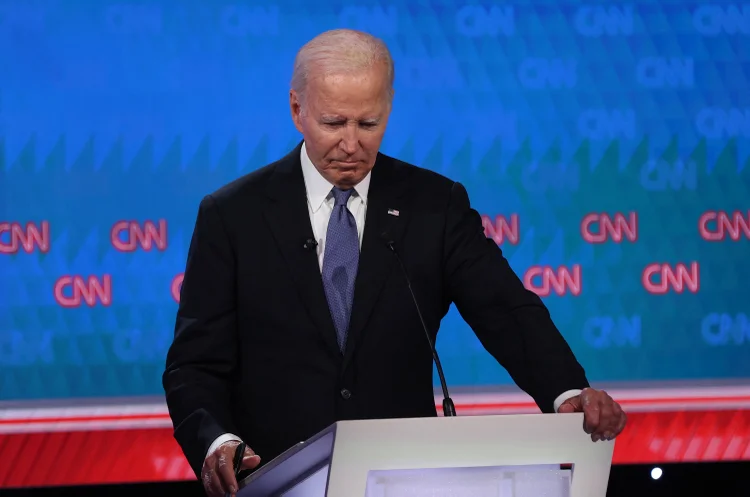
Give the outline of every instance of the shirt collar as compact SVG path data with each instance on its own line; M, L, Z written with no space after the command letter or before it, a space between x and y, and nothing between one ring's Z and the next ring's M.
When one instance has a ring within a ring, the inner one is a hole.
M323 177L311 161L306 151L305 143L303 142L301 148L300 156L303 175L307 192L308 200L313 211L316 212L323 204L330 193L334 185ZM364 179L354 187L357 196L366 204L372 172L368 172Z

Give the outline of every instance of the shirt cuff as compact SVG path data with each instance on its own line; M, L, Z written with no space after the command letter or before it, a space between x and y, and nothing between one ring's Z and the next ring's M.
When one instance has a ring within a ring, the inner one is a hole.
M225 433L216 438L209 447L207 452L205 458L207 458L221 445L226 442L231 441L236 441L241 442L241 439L235 435L230 433Z
M577 395L581 394L582 390L580 389L573 389L564 392L557 397L554 402L554 412L557 413L562 403L571 398Z

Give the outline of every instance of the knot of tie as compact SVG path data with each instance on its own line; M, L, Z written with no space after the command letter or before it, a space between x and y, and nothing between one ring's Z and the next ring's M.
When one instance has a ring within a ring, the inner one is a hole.
M347 202L355 190L352 188L345 190L343 190L337 187L333 187L331 192L335 200L335 206L346 206Z

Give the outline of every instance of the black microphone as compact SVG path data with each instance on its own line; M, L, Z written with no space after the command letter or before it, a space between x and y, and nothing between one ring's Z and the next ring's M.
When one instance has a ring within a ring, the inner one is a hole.
M399 255L395 248L395 242L389 238L387 232L381 235L389 249L393 252L398 262L405 279L415 307L430 347L439 377L444 397L443 402L443 406L444 416L456 416L456 412L454 404L449 394L445 378L436 348L431 338L427 327L425 323L407 272Z
M316 249L318 245L317 241L313 238L309 238L304 242L303 247L304 249L309 250L311 251Z

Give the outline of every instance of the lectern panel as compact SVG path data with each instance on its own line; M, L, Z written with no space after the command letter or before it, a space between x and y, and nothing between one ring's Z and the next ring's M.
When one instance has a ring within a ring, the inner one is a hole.
M556 497L570 497L570 470L561 470L559 465L520 465L514 466L383 470L373 470L368 473L367 486L365 497Z
M326 464L306 479L300 482L287 491L282 493L279 497L326 497L327 482L330 465Z
M327 483L329 465L332 452L335 434L334 424L308 440L295 445L262 467L239 483L238 497L297 497L301 495L312 497L325 496ZM304 490L304 494L298 493Z

